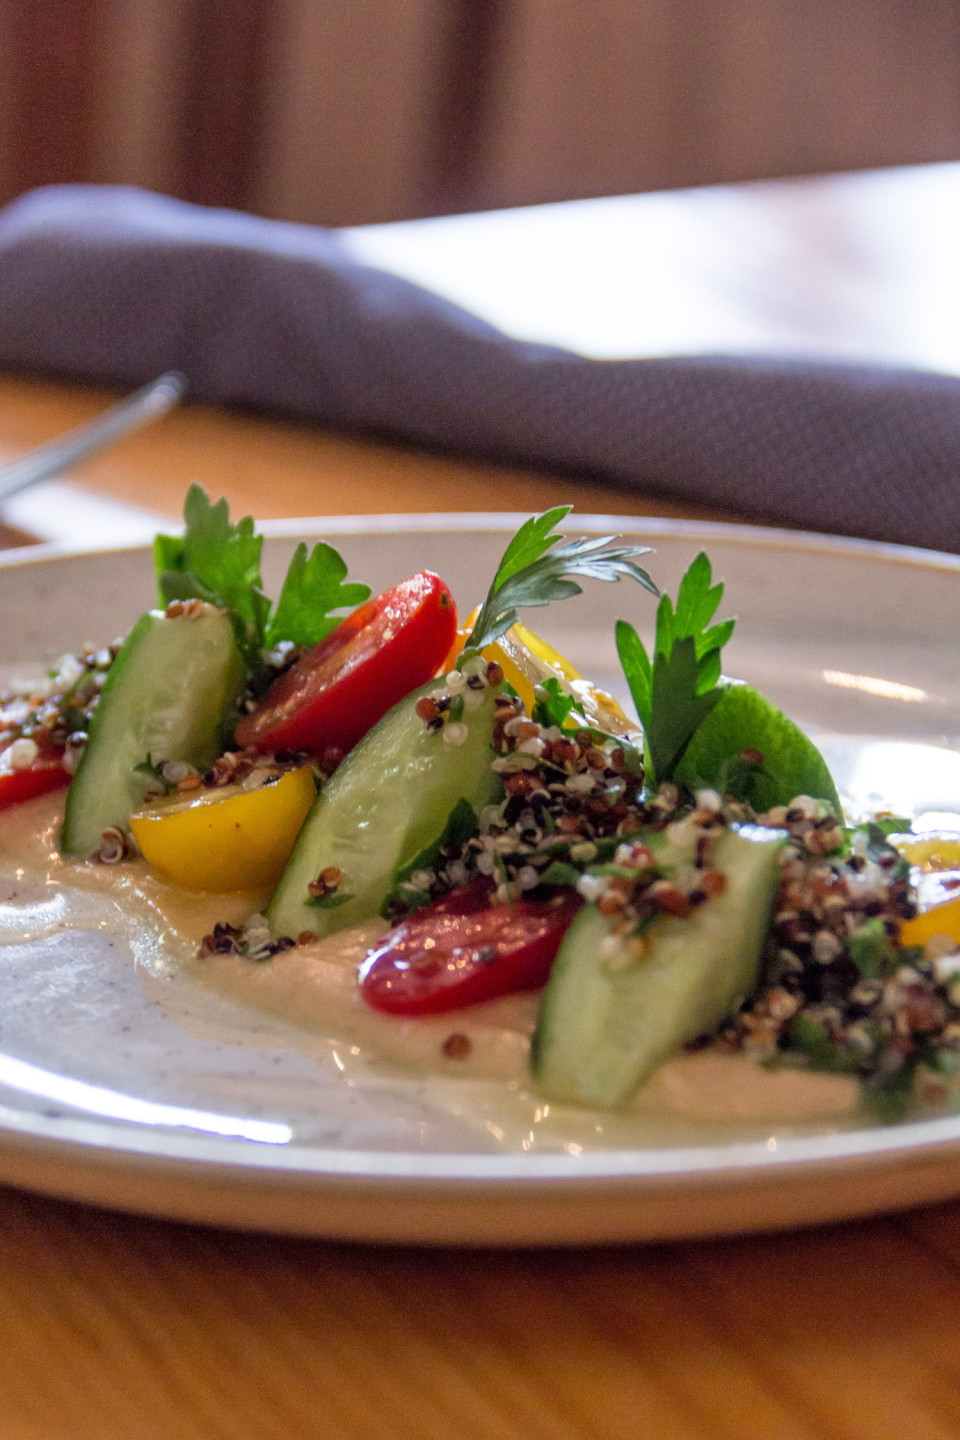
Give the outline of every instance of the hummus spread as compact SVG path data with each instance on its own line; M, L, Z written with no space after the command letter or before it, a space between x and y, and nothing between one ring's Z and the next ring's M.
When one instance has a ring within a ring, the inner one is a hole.
M64 801L61 793L6 810L0 834L0 946L38 941L66 930L106 930L141 978L146 1002L158 1003L175 1022L191 1026L191 996L197 996L196 1014L209 1013L211 991L228 1002L229 1013L257 1017L248 1037L234 1024L231 1043L264 1045L262 1016L278 1020L277 1045L298 1044L327 1070L349 1071L350 1083L427 1084L442 1108L490 1131L489 1117L510 1110L511 1124L502 1126L506 1145L518 1144L517 1135L537 1135L537 1148L607 1145L669 1144L757 1137L761 1134L831 1129L856 1123L859 1113L858 1085L850 1078L787 1068L764 1069L745 1056L709 1049L681 1055L665 1064L635 1096L628 1110L614 1116L544 1104L530 1088L527 1054L540 996L528 992L438 1016L403 1018L375 1013L360 999L355 969L370 943L385 927L379 922L279 954L261 964L235 954L198 956L199 940L220 920L239 925L266 902L264 894L193 896L156 881L142 861L110 865L62 862L55 847Z

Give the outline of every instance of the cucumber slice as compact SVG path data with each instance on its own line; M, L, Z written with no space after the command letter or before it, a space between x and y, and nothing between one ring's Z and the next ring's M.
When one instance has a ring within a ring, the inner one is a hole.
M145 784L134 768L150 755L155 760L183 760L204 769L222 752L243 683L244 668L227 612L207 606L200 614L169 617L159 610L145 613L129 633L111 667L91 724L87 743L68 793L60 847L66 854L88 856L98 848L104 830L111 826L127 828L131 811L143 803Z
M456 801L466 799L477 812L499 794L500 781L491 768L494 692L488 687L478 708L464 711L462 722L468 729L463 745L446 744L442 733L429 733L415 710L416 700L434 684L417 690L390 710L350 753L318 797L300 833L283 877L266 913L274 936L296 936L307 930L323 936L374 918L396 873L440 834ZM311 904L307 886L329 865L341 869L342 879L331 903Z
M621 1104L652 1070L686 1043L715 1028L730 1011L736 998L755 986L779 872L777 856L784 839L782 833L749 827L719 836L712 863L726 874L727 889L695 910L688 918L660 917L646 934L651 950L637 961L625 949L604 956L600 946L611 933L612 923L593 906L584 907L566 935L544 994L531 1052L532 1073L540 1091L550 1098L606 1108Z

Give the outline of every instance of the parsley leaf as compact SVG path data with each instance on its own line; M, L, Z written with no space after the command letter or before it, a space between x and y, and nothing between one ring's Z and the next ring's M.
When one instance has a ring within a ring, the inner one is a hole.
M675 607L668 596L663 596L658 607L653 661L633 627L627 622L618 620L615 633L618 653L644 732L651 779L658 784L670 779L693 733L720 699L720 651L734 630L734 620L709 625L723 596L723 583L713 584L710 562L701 552L682 578Z
M562 536L552 533L571 511L573 507L568 505L556 507L538 516L531 517L517 532L511 540L503 556L494 581L494 590L498 589L515 574L540 558L547 551L559 542Z
M174 599L200 599L227 609L232 619L238 643L256 687L270 678L260 652L283 641L311 647L337 626L340 618L330 612L355 606L370 596L369 586L344 583L348 567L334 548L320 541L308 557L306 544L301 543L295 551L275 607L263 592L260 568L262 541L250 516L231 524L225 497L212 504L203 486L191 485L184 506L185 531L182 536L157 535L153 547L159 599L164 606Z
M306 647L315 645L340 624L340 617L332 615L332 611L355 607L365 601L371 593L369 586L357 583L343 584L348 569L346 563L334 548L323 542L316 544L308 558L306 545L301 541L294 553L277 602L266 624L265 641L268 647L282 641Z
M560 506L526 521L509 543L458 663L504 635L517 621L519 608L536 607L583 593L573 575L612 582L629 575L656 596L660 593L646 571L635 563L634 557L649 552L650 547L629 545L616 546L611 543L616 537L581 537L565 542L555 529L572 507Z
M255 533L252 516L231 525L225 497L212 505L203 487L191 485L184 504L185 534L181 537L157 536L154 547L159 593L163 605L174 599L198 598L223 607L234 615L240 647L248 657L261 647L269 603L262 590L259 564L263 538Z
M694 731L721 697L717 689L698 695L699 672L693 636L684 636L675 642L667 661L661 651L657 653L652 674L650 725L644 728L653 773L658 782L670 777Z

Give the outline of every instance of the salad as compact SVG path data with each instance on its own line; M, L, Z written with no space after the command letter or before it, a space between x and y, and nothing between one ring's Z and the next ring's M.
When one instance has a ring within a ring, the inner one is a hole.
M422 570L373 598L330 545L298 546L275 604L260 584L260 536L195 486L186 498L184 535L155 541L158 603L115 645L65 657L43 682L21 683L0 694L0 807L11 815L55 814L60 864L112 884L147 873L156 893L207 897L197 912L214 918L191 938L197 974L262 975L279 989L311 958L337 954L349 968L350 1004L371 1016L378 1036L423 1034L439 1065L469 1071L485 1017L522 1003L517 1051L533 1092L551 1104L607 1111L628 1107L681 1057L739 1058L764 1076L830 1077L881 1118L898 1118L914 1105L951 1104L960 1060L960 897L951 894L956 842L912 835L908 820L886 813L850 824L823 756L795 724L752 687L722 674L722 652L734 628L705 554L690 565L675 597L660 595L638 548L607 537L562 538L566 506L529 519L508 544L486 594L462 624L445 580ZM583 581L620 582L625 601L614 639L637 720L528 628L520 612L578 596ZM936 904L920 903L920 869L945 873ZM656 618L649 650L638 634Z

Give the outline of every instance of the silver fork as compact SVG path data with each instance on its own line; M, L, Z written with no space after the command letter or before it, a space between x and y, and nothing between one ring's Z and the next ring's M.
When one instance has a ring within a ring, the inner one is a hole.
M82 460L101 450L115 440L163 415L175 405L186 390L186 378L177 372L169 372L160 376L89 421L0 467L0 501L40 481L65 472Z

